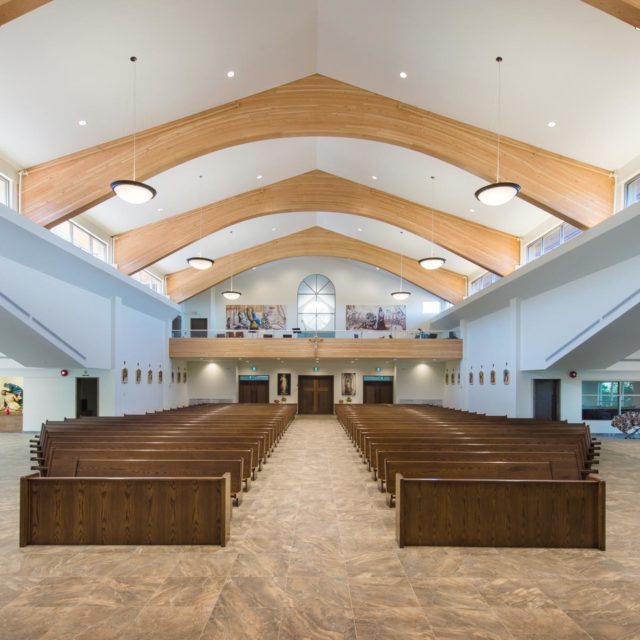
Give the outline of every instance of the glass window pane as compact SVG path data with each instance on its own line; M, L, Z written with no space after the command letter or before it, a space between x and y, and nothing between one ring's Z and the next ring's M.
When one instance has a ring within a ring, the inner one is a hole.
M561 227L557 227L548 233L543 237L543 253L546 253L559 246L562 242L562 234Z
M96 238L92 238L92 255L97 258L103 261L106 261L106 245L102 242Z
M581 234L581 230L568 223L563 223L562 228L563 242L566 242L571 239Z
M0 174L0 203L9 206L10 196L10 181L4 176Z
M625 207L628 207L636 203L640 202L640 174L627 183L625 186Z
M70 241L71 239L71 226L69 222L70 221L66 221L52 228L52 232L65 240Z
M317 330L328 330L333 328L335 320L335 316L332 314L318 314L316 322Z
M627 411L640 409L640 395L628 395L622 397L621 405L622 409Z
M622 393L627 394L636 394L640 395L640 382L636 381L635 382L631 381L626 381L621 383L622 387Z
M85 231L74 225L72 225L72 241L74 245L89 253L91 252L91 236Z

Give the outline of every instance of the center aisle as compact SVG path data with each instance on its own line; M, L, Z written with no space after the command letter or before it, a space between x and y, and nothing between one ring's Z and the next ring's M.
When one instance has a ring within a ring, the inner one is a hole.
M203 640L223 638L276 638L280 640L310 638L374 638L393 637L430 639L434 637L400 559L394 536L394 511L388 508L356 451L334 416L311 417L303 416L296 419L260 474L259 479L245 495L243 505L233 513L231 541L223 554L238 553L203 635Z

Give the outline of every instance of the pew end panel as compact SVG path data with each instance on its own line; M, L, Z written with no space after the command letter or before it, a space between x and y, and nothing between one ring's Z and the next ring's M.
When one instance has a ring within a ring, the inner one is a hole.
M405 479L401 473L396 473L396 538L399 546L479 546L504 547L595 548L605 551L605 483L594 477L577 481L417 479Z
M20 546L37 545L215 545L226 546L230 536L231 506L230 473L219 477L155 478L44 478L36 474L22 477L20 483Z

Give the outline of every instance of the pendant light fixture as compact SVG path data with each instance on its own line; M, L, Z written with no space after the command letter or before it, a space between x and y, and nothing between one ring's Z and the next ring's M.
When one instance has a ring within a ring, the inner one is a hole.
M512 182L500 182L500 154L501 132L501 67L502 57L499 56L495 59L498 64L498 116L497 149L497 167L496 182L485 186L479 189L475 193L475 197L481 202L486 205L493 206L497 206L505 204L510 201L517 195L521 188L519 184Z
M436 256L434 254L434 185L435 177L431 175L431 254L429 257L419 260L420 266L427 270L435 270L440 268L445 264L446 260L445 258Z
M400 286L399 290L391 293L391 295L395 300L400 301L406 300L411 294L411 292L407 291L403 288L403 255L401 251L400 260ZM400 233L402 238L404 233L402 230Z
M199 242L200 248L197 256L191 257L187 259L188 264L193 268L199 270L206 270L212 267L214 263L214 259L207 258L202 256L202 244L203 210L203 205L201 204L200 210L199 231ZM199 176L200 182L200 199L202 203L202 175Z
M110 186L115 195L116 195L126 202L132 204L141 204L149 201L155 197L157 193L155 189L149 185L136 180L136 96L136 67L137 57L133 56L129 59L133 64L133 168L133 180L124 179L113 181Z
M242 295L240 291L234 290L233 283L233 274L231 274L230 279L230 288L222 292L223 297L229 300L236 300ZM229 232L231 236L233 233L233 229Z

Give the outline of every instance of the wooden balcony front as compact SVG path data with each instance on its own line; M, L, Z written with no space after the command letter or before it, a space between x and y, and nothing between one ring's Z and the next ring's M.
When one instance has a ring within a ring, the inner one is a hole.
M309 338L171 338L169 357L186 359L203 358L292 358L302 359L319 358L354 358L365 359L394 358L398 359L457 360L462 359L462 339L411 339L407 338L395 339Z

